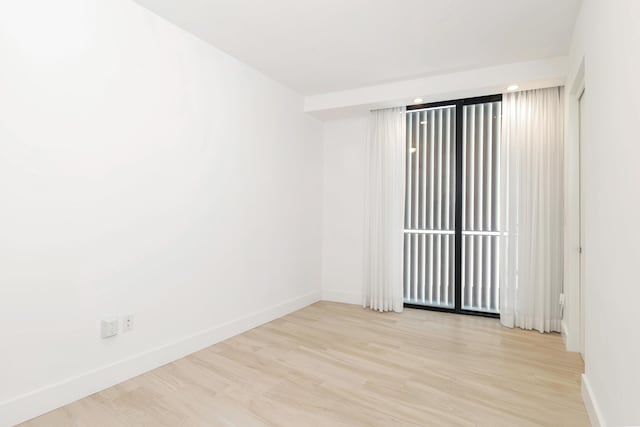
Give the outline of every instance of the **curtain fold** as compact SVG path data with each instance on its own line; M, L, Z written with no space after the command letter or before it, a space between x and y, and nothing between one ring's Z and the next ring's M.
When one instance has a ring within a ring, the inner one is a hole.
M500 304L501 321L504 326L538 330L542 332L561 331L561 308L559 302L563 277L563 138L563 88L544 89L503 94L503 104L501 160L503 175L501 186L501 214L504 224L501 247Z
M365 221L365 232L363 306L379 311L403 311L403 285L402 281L405 180L406 142L405 107L371 111L369 135L366 151L367 163Z

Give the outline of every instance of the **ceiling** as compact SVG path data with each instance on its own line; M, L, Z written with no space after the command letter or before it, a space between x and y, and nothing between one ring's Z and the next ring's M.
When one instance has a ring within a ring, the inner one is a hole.
M398 80L471 69L479 67L566 55L581 0L135 0L139 3L233 56L302 94L309 95L354 88Z

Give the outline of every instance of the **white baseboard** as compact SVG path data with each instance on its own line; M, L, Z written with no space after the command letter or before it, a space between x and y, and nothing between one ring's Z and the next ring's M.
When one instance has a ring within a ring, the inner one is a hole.
M585 374L582 374L582 396L585 406L588 415L591 423L592 427L607 427L603 417L592 390L588 379Z
M577 335L572 334L568 324L564 318L561 322L561 334L565 345L565 349L570 352L580 352L580 344L577 340Z
M568 351L576 352L581 350L579 348L575 348L573 337L569 334L569 328L564 318L560 323L560 333L562 336L562 340L564 343L564 348Z
M336 302L359 305L362 305L362 298L361 294L357 293L346 292L330 290L323 290L322 295L322 300Z
M561 335L567 351L572 351L570 350L569 349L569 334L565 320L563 319L561 322Z
M310 293L258 311L181 339L79 375L18 396L0 403L0 426L11 426L35 417L146 372L166 364L236 335L319 301L321 294L318 290Z

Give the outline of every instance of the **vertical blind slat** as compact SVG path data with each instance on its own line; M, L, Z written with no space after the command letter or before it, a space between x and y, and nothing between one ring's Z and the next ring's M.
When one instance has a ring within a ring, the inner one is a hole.
M421 202L422 200L421 209L421 216L420 227L424 229L426 225L427 198L426 195L427 173L425 168L427 157L427 131L426 123L427 115L426 111L419 114L420 134L420 140L422 160L421 161L422 165L421 174Z
M413 114L407 114L406 127L407 125L407 142L406 146L407 160L406 164L405 205L405 228L412 229L411 214L411 205L412 183L411 179L412 175L412 160L413 128Z

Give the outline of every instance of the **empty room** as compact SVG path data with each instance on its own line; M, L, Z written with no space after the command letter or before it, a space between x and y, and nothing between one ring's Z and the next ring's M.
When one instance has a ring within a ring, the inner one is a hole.
M607 427L640 426L640 302L639 251L640 173L640 0L0 0L0 427L253 427L360 426Z

